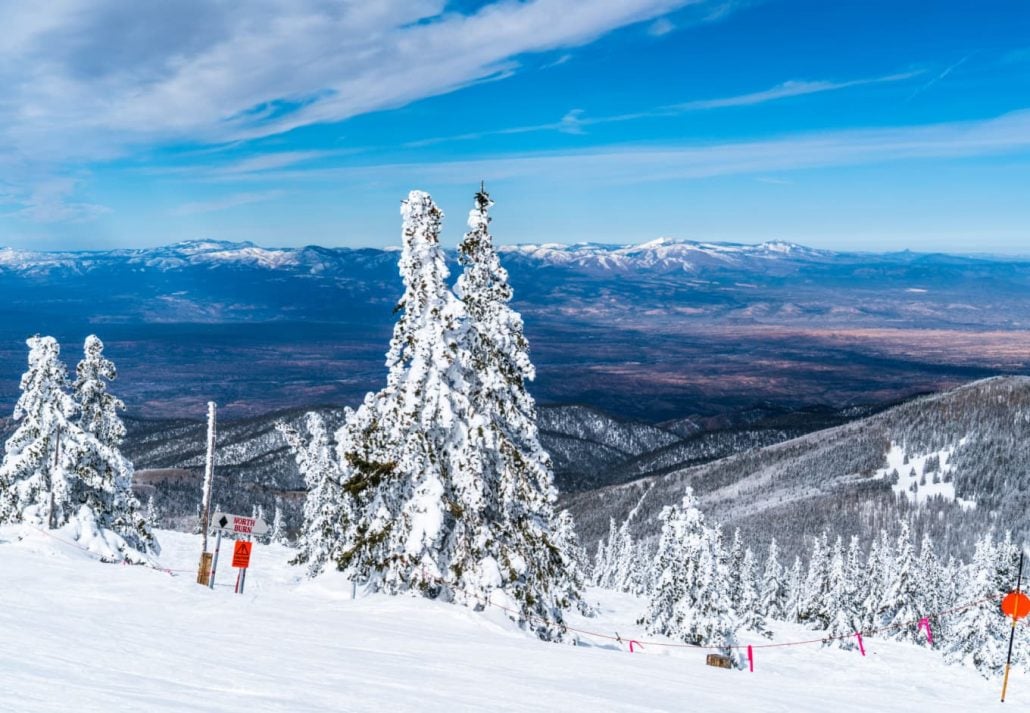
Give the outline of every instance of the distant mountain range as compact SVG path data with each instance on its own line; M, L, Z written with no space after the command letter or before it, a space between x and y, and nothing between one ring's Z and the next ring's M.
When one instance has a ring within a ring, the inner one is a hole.
M636 419L713 418L764 402L787 409L874 404L1001 373L1030 374L1030 258L982 257L906 253L836 253L780 242L751 246L662 239L636 246L542 244L503 247L501 252L524 316L539 376L532 390L543 403L579 403ZM394 304L401 291L394 250L307 247L270 249L247 243L193 241L154 249L51 253L0 249L0 402L12 406L25 359L24 337L39 332L58 336L71 363L86 333L99 333L122 372L116 388L137 417L202 415L207 399L217 400L228 415L255 415L282 408L350 404L381 384Z

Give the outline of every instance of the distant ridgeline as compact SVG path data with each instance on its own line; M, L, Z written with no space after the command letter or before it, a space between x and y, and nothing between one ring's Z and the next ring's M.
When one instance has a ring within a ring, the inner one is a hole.
M499 252L516 288L513 305L524 316L538 374L533 393L541 403L584 403L625 418L654 422L696 414L711 416L744 409L760 398L782 406L869 404L929 392L1001 373L1028 373L1030 294L1030 260L905 253L877 254L833 253L780 242L749 246L662 239L636 246L586 244L505 246ZM264 248L247 243L193 241L150 249L52 253L0 249L0 297L5 307L0 326L0 373L13 375L0 381L0 399L6 413L18 397L15 376L24 365L24 339L38 332L55 336L62 343L80 343L89 332L99 332L118 361L122 375L120 387L130 415L149 418L202 416L208 397L224 405L219 413L236 417L316 404L353 405L381 382L382 346L388 338L401 292L396 249ZM457 254L444 253L454 275Z

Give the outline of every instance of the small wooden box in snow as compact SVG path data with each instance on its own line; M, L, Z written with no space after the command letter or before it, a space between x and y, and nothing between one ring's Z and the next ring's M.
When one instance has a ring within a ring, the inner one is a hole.
M727 656L719 654L708 654L706 660L707 665L727 669L732 669L733 667L732 659Z

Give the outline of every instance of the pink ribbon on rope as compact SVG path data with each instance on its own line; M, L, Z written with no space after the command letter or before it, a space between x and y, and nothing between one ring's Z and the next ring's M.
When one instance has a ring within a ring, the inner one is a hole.
M629 640L629 649L630 653L634 653L634 644L641 649L645 648L639 641L635 640Z

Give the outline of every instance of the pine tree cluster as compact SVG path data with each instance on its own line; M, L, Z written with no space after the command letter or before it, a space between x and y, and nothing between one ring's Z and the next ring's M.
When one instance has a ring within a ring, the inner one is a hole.
M284 425L280 429L292 449L309 488L296 560L315 575L332 565L368 591L411 592L479 608L492 604L504 608L517 621L545 639L561 639L565 631L563 612L574 606L589 611L581 597L584 558L569 513L556 514L551 460L539 443L535 403L525 386L535 376L521 317L510 306L512 290L489 231L491 201L484 189L477 193L458 255L463 269L453 291L448 284L449 273L439 239L443 215L428 194L414 190L402 204L403 228L399 267L405 290L395 310L398 315L386 359L387 385L347 413L344 425L332 437L315 413L308 416L305 435Z
M107 390L107 383L116 378L115 365L103 355L103 342L93 334L85 339L83 358L76 367L75 380L70 383L65 365L60 361L60 346L52 336L35 336L29 339L28 369L20 381L21 394L13 413L17 428L7 441L0 471L0 523L25 523L48 528L70 527L70 535L105 558L142 562L159 551L150 519L132 492L133 465L119 450L126 432L118 412L125 404Z
M768 620L802 623L825 633L825 645L848 649L857 648L857 633L931 646L920 621L926 617L933 638L932 645L950 661L973 665L987 677L1000 672L1004 664L1010 627L999 607L1002 594L1015 588L1019 550L1008 535L998 542L991 533L978 539L972 561L963 564L951 558L942 563L928 534L916 548L908 522L903 520L897 539L883 531L866 546L855 536L845 545L839 536L832 542L825 532L812 540L805 568L798 556L788 570L780 563L780 548L773 538L761 569L752 550L744 546L739 528L727 547L717 526L707 524L690 489L680 504L661 512L662 529L655 545L650 540L633 541L629 531L630 518L619 527L612 519L608 538L598 545L592 572L594 585L648 597L648 608L643 620L649 633L664 634L689 643L724 648L729 655L743 632L768 636ZM1030 668L1026 645L1017 646L1016 663ZM1030 639L1022 626L1016 636Z

